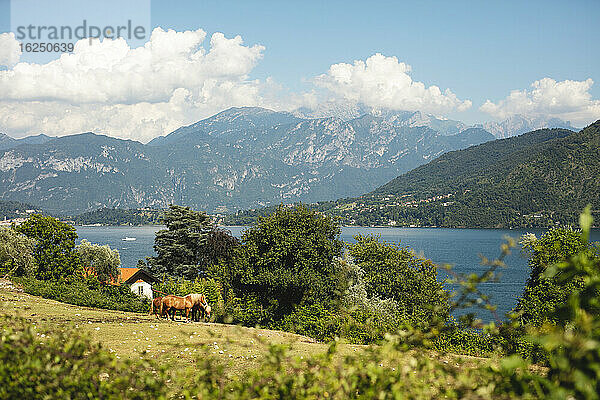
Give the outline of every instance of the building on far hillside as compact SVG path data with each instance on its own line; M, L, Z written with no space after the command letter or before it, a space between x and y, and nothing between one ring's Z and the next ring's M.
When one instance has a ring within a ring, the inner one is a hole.
M0 226L11 227L13 224L17 226L21 224L27 220L27 218L19 217L18 218L8 219L5 218L4 220L0 221Z
M160 281L145 270L133 267L134 268L120 268L120 276L118 280L120 282L124 282L130 285L132 292L141 296L145 296L151 300L153 299L153 293L151 284Z

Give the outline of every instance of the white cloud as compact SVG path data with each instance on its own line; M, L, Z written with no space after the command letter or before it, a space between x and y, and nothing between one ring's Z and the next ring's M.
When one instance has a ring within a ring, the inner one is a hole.
M11 67L18 63L22 52L20 46L19 42L15 39L15 35L11 32L12 33L4 33L0 34L0 66Z
M18 136L43 132L53 135L73 134L86 131L145 141L232 106L261 105L260 82L247 79L248 75L262 56L263 46L245 46L240 36L229 39L220 33L212 34L208 50L201 46L207 34L203 30L180 32L155 28L149 41L143 47L131 48L123 39L96 41L83 40L76 43L74 51L46 64L18 63L8 70L0 71L0 130Z
M77 41L73 54L64 54L58 59L46 64L19 63L10 70L0 72L0 90L4 99L21 101L54 100L75 104L88 103L135 103L143 101L154 102L167 102L177 88L197 89L201 93L203 86L223 82L239 82L245 79L262 55L263 46L246 47L239 36L229 40L220 33L215 33L210 40L210 51L206 52L201 45L207 35L203 30L180 32L156 28L145 46L131 49L124 39L93 41L85 40Z
M488 100L481 106L480 110L491 115L496 118L505 118L517 114L533 116L555 117L568 121L577 126L584 126L600 118L600 100L594 100L589 92L593 84L593 80L578 81L568 80L558 82L550 78L544 78L531 84L531 90L513 90L508 97L495 103Z
M21 55L19 44L12 33L0 34L0 64L8 65L8 69L0 70L0 131L18 137L33 134L65 135L89 131L117 137L145 141L234 106L261 106L278 110L306 106L314 109L321 105L356 104L361 103L368 107L421 111L440 114L454 110L463 111L471 106L470 100L460 100L453 92L415 81L410 77L411 67L395 58L376 54L366 60L331 65L327 72L314 79L315 86L304 93L292 93L269 78L262 81L249 79L249 75L262 57L264 47L257 45L245 45L241 37L226 38L222 33L214 33L206 45L207 35L203 30L180 32L156 28L145 46L132 48L123 39L96 41L83 40L76 43L74 51L46 64L19 62ZM531 90L515 91L506 99L495 104L488 100L479 110L501 118L512 114L551 115L582 125L600 117L600 100L592 100L589 90L593 83L591 79L582 82L570 81L559 82L546 78L534 83Z
M442 92L439 87L435 86L426 87L424 83L415 81L410 76L411 66L400 61L395 57L387 57L378 53L370 57L366 61L358 60L353 64L341 63L332 65L326 74L316 77L315 82L318 86L327 89L337 96L347 100L373 107L412 111L421 111L435 113L441 113L453 110L463 111L469 108L472 103L468 100L463 101L458 99L456 95L447 89Z

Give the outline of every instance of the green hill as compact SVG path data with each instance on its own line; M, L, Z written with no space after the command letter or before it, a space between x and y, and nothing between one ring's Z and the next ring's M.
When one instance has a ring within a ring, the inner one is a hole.
M43 213L38 208L30 204L13 201L0 201L0 221L7 219L21 218L25 218L30 214L26 211L34 210L39 213Z
M370 193L357 198L317 205L324 212L339 216L345 224L366 225L473 227L545 227L557 224L577 224L577 216L587 204L592 204L593 212L598 216L600 208L600 120L578 132L561 129L547 129L535 131L516 137L489 142L465 149L447 153L429 163L400 176Z
M144 208L146 209L129 209L107 208L102 208L97 210L70 217L70 219L77 225L88 225L97 224L114 226L123 225L150 225L159 224L163 210Z

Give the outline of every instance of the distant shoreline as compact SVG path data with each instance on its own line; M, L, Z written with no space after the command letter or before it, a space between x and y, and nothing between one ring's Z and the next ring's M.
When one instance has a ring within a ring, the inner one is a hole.
M157 224L148 224L132 225L122 224L124 225L118 224L120 225L112 224L103 224L97 223L99 224L73 224L73 226L78 227L140 227L159 226L163 226L165 225Z
M552 227L512 227L508 228L482 227L451 227L429 226L388 226L384 225L380 226L371 226L349 225L341 225L342 228L372 228L379 229L383 228L390 229L453 229L476 230L474 229L483 230L524 230L528 229L537 230L546 230ZM121 227L125 228L158 227L164 227L164 225L158 224L128 225L95 224L88 224L82 225L78 224L74 224L75 227ZM219 227L228 228L244 228L252 226L250 225L219 225ZM600 226L591 228L594 230L600 229Z

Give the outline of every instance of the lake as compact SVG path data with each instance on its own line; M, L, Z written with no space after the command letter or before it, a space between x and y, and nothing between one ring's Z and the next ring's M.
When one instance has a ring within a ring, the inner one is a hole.
M534 233L538 236L545 231L540 229L514 230L490 229L409 228L408 228L343 227L341 239L352 244L354 235L378 234L384 240L390 242L400 242L403 246L408 246L418 253L438 264L451 263L457 273L478 273L486 269L480 265L480 254L492 260L500 255L500 246L505 235L518 239L523 234L529 232ZM164 227L158 226L124 227L77 226L77 232L80 239L86 239L93 243L106 244L119 251L123 266L135 266L138 260L154 255L153 246L155 232ZM516 300L521 293L529 273L527 261L520 253L520 249L516 248L505 260L507 268L503 269L500 282L484 284L483 289L492 298L492 302L498 305L498 315L502 316L516 304ZM228 227L233 235L239 238L245 227ZM492 317L489 312L482 310L477 312L478 316L488 322ZM592 230L591 240L600 242L600 230ZM445 271L439 271L439 278L443 280L446 276ZM126 237L135 237L136 241L122 241Z

